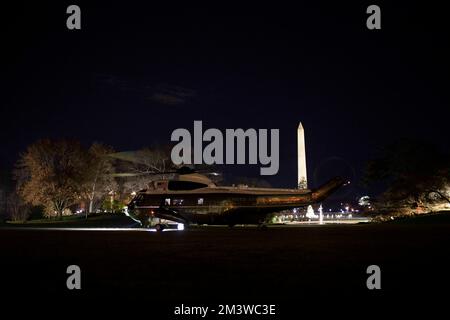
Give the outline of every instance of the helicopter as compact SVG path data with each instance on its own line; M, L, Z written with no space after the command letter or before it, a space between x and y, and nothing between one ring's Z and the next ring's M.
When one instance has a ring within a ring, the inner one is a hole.
M219 186L210 179L206 174L202 174L188 167L180 167L171 178L165 178L153 181L148 188L137 192L127 207L127 212L132 218L141 223L143 227L154 227L158 232L167 227L161 220L173 221L185 225L195 224L200 225L227 225L231 227L237 224L254 224L265 227L270 216L276 212L310 205L322 201L341 186L345 185L347 181L340 177L332 179L317 189L294 189L249 187L244 185L232 186Z
M310 205L321 202L340 187L349 182L340 177L334 178L316 189L308 189L306 185L306 162L304 134L304 128L300 121L297 130L298 182L299 189L277 188L265 188L249 187L245 185L220 186L207 176L217 174L207 170L184 166L176 167L174 171L166 170L155 174L160 174L160 179L154 179L148 184L148 188L137 192L127 207L126 213L145 227L155 227L157 231L162 231L166 226L162 221L172 221L184 225L196 224L201 225L227 225L231 227L237 224L256 224L264 228L267 222L274 213ZM114 153L113 157L135 163L146 163L145 158L141 158L133 152ZM126 172L121 176L127 176ZM165 157L156 157L160 159Z

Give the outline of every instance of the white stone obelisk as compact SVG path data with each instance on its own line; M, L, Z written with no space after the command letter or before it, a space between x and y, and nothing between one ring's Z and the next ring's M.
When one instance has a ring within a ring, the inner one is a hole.
M321 203L320 206L318 210L319 212L319 224L323 224L323 208Z
M306 189L308 188L307 183L307 176L306 161L305 138L304 129L301 122L300 122L298 127L297 134L297 145L298 167L298 188L301 189Z

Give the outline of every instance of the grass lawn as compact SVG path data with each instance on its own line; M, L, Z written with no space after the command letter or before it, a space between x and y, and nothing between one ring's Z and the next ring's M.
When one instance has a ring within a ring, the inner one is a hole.
M64 227L94 227L92 228L101 227L110 228L119 227L130 227L136 225L136 223L122 213L118 213L116 214L104 214L88 216L88 219L84 216L65 216L60 219L46 219L32 220L24 222L15 222L9 221L0 225L0 227L18 227L22 228L31 227L43 227L48 228L55 227L59 228Z

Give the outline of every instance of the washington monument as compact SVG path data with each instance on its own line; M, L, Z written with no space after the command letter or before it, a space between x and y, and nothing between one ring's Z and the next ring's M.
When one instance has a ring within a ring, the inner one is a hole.
M297 133L297 143L298 171L298 188L301 189L308 189L307 180L306 157L304 129L301 122L300 122L298 126Z

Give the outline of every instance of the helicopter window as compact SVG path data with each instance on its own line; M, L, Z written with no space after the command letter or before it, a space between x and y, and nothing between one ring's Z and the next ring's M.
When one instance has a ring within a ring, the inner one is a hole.
M204 199L202 198L198 198L198 205L203 205L204 201Z
M169 205L170 207L170 201L171 203L170 198L166 198L165 201L165 205Z
M183 205L184 200L182 199L173 199L173 205Z
M173 181L169 181L168 189L171 190L192 190L207 187L207 185L202 183L195 182L189 181L179 181L175 180Z

